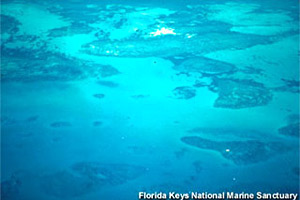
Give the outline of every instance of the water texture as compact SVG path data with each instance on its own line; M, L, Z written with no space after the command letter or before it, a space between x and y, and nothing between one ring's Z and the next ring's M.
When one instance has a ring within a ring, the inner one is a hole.
M242 192L299 192L299 14L298 2L290 0L282 1L259 0L249 1L223 0L160 1L74 0L67 1L49 0L42 1L32 0L2 0L1 6L1 200L91 200L118 199L131 200L138 199L138 192L170 192L221 192L225 191Z

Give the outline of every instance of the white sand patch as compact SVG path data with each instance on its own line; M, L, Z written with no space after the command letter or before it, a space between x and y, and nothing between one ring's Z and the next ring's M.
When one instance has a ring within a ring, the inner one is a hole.
M71 23L64 21L61 17L50 12L42 8L32 4L24 5L26 4L18 4L12 3L10 4L6 4L2 5L1 12L2 10L2 14L16 18L21 24L19 27L20 31L19 32L20 35L26 34L24 35L30 35L41 36L41 34L44 34L51 29L65 27L63 26L67 26Z
M153 35L153 37L161 35L175 35L177 34L173 31L175 30L171 28L167 28L163 27L164 28L158 29L155 31L150 33L151 38Z

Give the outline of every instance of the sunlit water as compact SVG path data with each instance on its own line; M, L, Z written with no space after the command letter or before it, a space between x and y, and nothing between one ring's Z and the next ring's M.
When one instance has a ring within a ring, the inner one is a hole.
M298 192L299 184L299 100L298 1L292 1L158 1L36 1L1 1L1 135L2 199L35 200L75 199L93 200L114 199L135 200L139 191L216 192L228 191L239 192Z

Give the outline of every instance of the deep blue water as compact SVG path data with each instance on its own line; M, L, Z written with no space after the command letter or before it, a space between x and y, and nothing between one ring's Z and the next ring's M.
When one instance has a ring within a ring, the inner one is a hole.
M238 192L299 193L299 8L298 1L205 1L163 1L112 1L78 0L66 1L48 0L44 1L4 0L1 4L1 198L12 200L51 200L64 199L91 200L118 199L131 200L138 199L138 192Z

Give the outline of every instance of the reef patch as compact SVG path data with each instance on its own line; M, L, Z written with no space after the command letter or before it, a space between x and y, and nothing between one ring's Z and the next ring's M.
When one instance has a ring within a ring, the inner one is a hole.
M300 123L298 122L299 123L295 123L287 125L278 129L279 134L286 136L297 137L299 137L299 131Z
M195 58L190 58L183 61L179 66L175 66L174 69L184 72L188 73L193 72L200 73L204 75L218 75L223 74L230 73L234 72L235 68L235 66L229 63L224 62L211 59L202 57L193 57Z
M108 186L113 186L118 185L137 178L145 173L145 168L140 166L131 165L123 164L104 164L96 162L79 162L64 170L48 175L44 176L41 180L41 186L45 193L60 198L72 198L84 195L94 191L98 191L101 187Z
M173 90L173 94L174 98L179 99L190 99L196 96L196 90L191 87L185 86L180 86L182 87L177 87Z
M209 88L211 90L218 93L218 97L214 103L214 107L223 108L238 109L251 107L262 106L266 105L271 101L273 96L270 90L261 83L256 82L252 80L248 80L226 79L221 79L215 78Z
M51 127L56 128L66 127L70 127L73 125L69 122L65 121L56 121L58 122L54 122L50 124Z
M237 165L246 165L253 164L264 161L274 156L276 156L279 152L282 153L289 151L292 148L282 143L273 141L271 142L264 142L256 140L238 141L215 141L206 139L196 136L181 137L181 141L189 145L194 146L201 149L207 150L211 150L219 152L223 157L231 161Z

